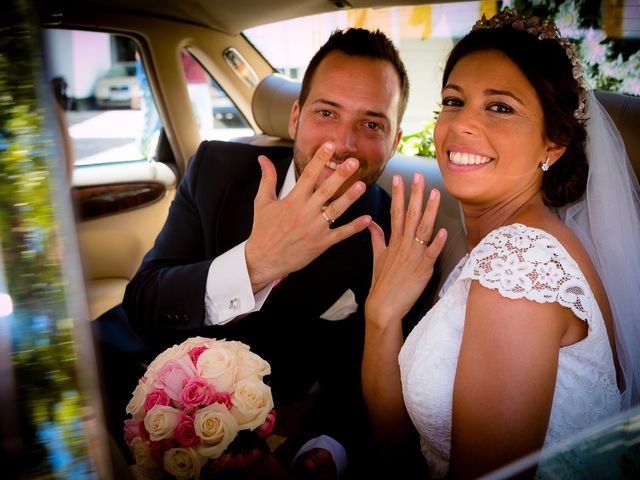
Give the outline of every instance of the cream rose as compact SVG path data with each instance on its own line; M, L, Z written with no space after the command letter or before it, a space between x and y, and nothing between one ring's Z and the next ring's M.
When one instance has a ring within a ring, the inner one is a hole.
M132 440L131 445L132 453L136 463L138 466L144 469L154 469L159 467L154 461L150 453L149 444L144 440L140 437L137 437Z
M126 413L131 415L133 419L141 421L144 417L145 412L144 405L147 394L149 390L148 387L148 382L146 383L141 380L139 380L137 385L133 392L132 397L126 407Z
M154 405L144 418L144 424L145 428L149 434L152 441L158 441L163 439L172 437L175 429L179 422L181 417L181 411L173 407L160 405Z
M258 355L248 350L242 350L237 351L237 370L235 378L236 382L250 376L258 376L260 380L265 376L271 373L270 365Z
M256 377L248 377L236 383L236 388L232 396L232 405L231 413L237 420L239 429L246 429L253 430L264 423L268 414L273 408L274 405L270 387Z
M206 463L206 459L202 459L195 449L191 448L175 448L167 451L164 455L164 469L172 476L179 480L186 480L192 478L199 480L201 467Z
M200 355L197 362L197 372L199 376L205 379L214 385L217 391L222 392L232 392L237 367L236 354L233 347L229 348L226 344L220 343L209 348Z
M231 350L232 352L237 353L242 350L249 350L250 348L247 344L237 341L229 340L225 340L223 343L226 347L227 348Z
M209 458L218 458L224 451L237 435L239 428L236 420L223 404L214 403L201 409L196 413L194 421L195 432L204 444L198 448L198 453L204 457Z

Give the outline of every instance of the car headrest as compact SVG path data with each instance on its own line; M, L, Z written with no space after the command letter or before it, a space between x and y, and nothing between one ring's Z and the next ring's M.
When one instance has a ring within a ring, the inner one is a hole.
M292 107L294 103L298 98L301 87L301 83L290 79L280 74L274 73L264 78L257 86L252 99L252 110L255 121L264 134L288 140L292 140L288 131L288 123Z
M630 162L635 173L636 177L640 179L640 137L637 132L640 132L640 97L596 90L595 95L607 111L619 130L625 145Z

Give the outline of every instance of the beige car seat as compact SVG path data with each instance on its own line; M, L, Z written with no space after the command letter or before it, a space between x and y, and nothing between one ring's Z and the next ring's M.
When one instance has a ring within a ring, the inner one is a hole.
M442 193L441 205L436 222L436 228L443 226L447 228L449 235L446 245L436 264L436 273L439 287L433 290L434 295L448 275L467 250L459 205L457 201L446 193L436 161L432 158L414 157L396 153L389 161L377 183L390 192L392 175L399 174L404 178L405 184L409 184L414 173L418 171L423 173L429 187L438 187ZM262 145L291 145L292 141L288 132L288 120L294 102L298 97L301 84L279 74L273 74L264 78L256 88L252 102L253 115L263 134L235 139L239 142ZM640 176L640 102L640 97L602 91L596 91L596 95L613 119L620 131L626 146L636 177ZM431 301L435 300L435 296L431 296Z

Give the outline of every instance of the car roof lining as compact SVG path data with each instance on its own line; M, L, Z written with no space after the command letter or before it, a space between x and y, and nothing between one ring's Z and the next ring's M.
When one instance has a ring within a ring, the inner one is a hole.
M345 10L339 6L347 4L354 9L382 7L397 5L416 5L428 3L451 3L451 0L440 0L433 2L422 0L271 0L233 0L234 8L229 8L229 0L184 0L178 1L158 0L35 0L46 24L48 17L66 12L77 12L81 10L105 9L116 11L177 20L188 23L203 26L232 35L237 34L248 28L269 23L326 12Z

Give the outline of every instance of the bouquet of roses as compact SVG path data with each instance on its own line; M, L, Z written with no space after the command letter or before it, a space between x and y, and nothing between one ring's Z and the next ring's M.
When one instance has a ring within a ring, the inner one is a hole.
M199 478L201 473L209 472L213 473L228 468L237 468L249 464L268 450L263 439L272 432L275 422L275 413L270 387L263 382L263 377L270 374L270 365L241 342L195 337L164 351L150 364L134 391L125 411L133 417L124 421L125 441L130 448L137 465L155 478L169 474L179 479Z

